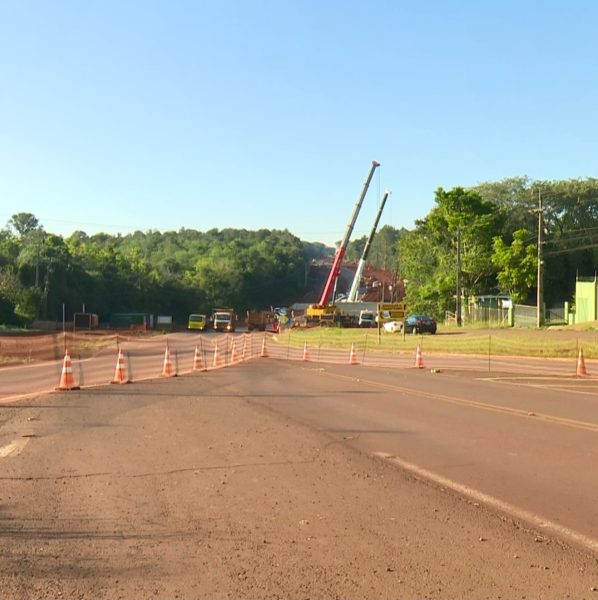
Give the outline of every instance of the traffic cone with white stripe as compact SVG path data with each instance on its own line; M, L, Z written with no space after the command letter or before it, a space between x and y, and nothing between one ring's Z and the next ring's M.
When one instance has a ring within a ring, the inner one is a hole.
M123 384L130 383L128 376L127 369L126 360L121 348L119 346L116 368L114 378L111 382L113 384Z
M354 365L355 365L359 364L355 350L353 342L351 346L349 361L349 364Z
M67 349L65 349L65 353L61 375L60 381L58 387L54 389L61 391L77 390L81 388L79 386L75 386L70 355Z
M309 361L309 356L307 348L307 344L305 341L304 345L303 356L303 361Z
M162 375L164 377L172 377L177 376L172 362L170 356L169 347L167 343L166 347Z
M222 366L222 359L219 352L218 343L215 344L213 359L213 365L212 363L213 368L218 368Z
M577 363L576 374L578 376L587 376L588 374L586 370L584 357L582 348L580 346Z
M204 370L202 364L201 355L199 349L199 348L196 344L192 370L195 371L200 371Z
M423 358L420 346L420 344L417 345L417 346L415 362L415 367L418 368L423 368L424 366L423 362Z
M266 336L264 336L261 349L261 353L260 356L263 357L268 357L268 353L266 345Z

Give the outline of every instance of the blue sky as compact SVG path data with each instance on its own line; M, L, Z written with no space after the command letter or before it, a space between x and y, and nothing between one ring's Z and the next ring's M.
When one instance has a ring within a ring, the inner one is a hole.
M384 188L393 192L380 223L410 228L433 207L434 191L526 174L533 179L561 179L596 176L598 149L598 1L514 1L288 0L150 1L2 1L0 9L0 227L16 212L33 212L48 231L66 236L76 230L126 234L134 231L225 228L288 229L302 239L332 244L341 238L372 160L380 161L353 236L368 234Z

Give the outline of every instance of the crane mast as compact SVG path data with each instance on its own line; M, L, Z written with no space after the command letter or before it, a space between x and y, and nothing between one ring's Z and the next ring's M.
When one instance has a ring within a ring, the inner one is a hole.
M387 199L391 192L387 189L383 196L378 212L368 239L362 253L362 255L359 261L347 300L349 302L356 302L359 285L367 258L376 232L379 221Z
M319 306L325 306L328 302L337 279L340 273L341 266L355 223L375 170L380 165L377 161L372 161L371 167L367 177L363 185L345 234L339 247L336 252L333 264L330 271L319 302Z

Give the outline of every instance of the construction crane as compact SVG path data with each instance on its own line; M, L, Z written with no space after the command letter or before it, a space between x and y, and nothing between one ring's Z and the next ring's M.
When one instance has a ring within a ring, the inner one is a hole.
M329 273L328 277L318 304L322 307L327 305L339 274L341 266L355 223L375 170L380 165L377 161L372 161L371 167L363 186L344 236L340 245L336 252L333 264Z
M359 285L367 258L376 232L379 221L387 199L391 192L387 189L384 194L371 231L368 239L365 245L355 273L350 291L346 300L348 302L356 302Z

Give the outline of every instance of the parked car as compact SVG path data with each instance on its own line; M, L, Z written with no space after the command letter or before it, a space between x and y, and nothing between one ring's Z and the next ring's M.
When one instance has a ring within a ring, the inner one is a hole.
M390 321L383 324L383 327L386 332L394 333L395 332L401 332L403 329L403 322L401 321Z
M413 334L429 332L427 333L435 334L437 330L437 323L432 317L425 315L409 315L405 321L405 331Z

